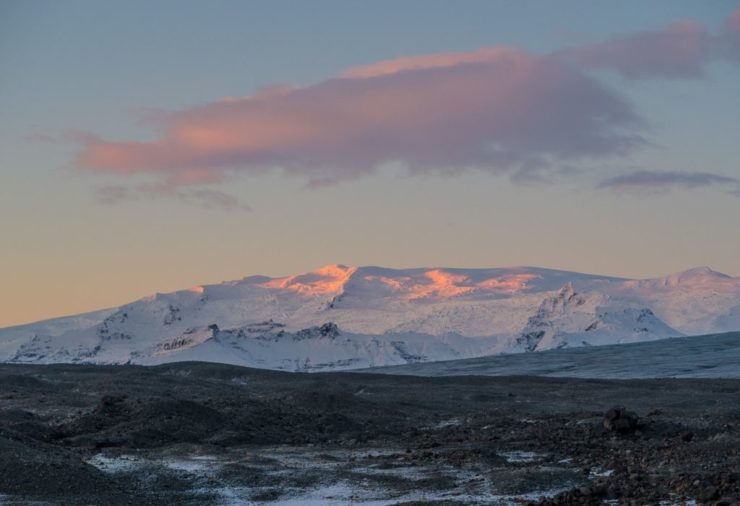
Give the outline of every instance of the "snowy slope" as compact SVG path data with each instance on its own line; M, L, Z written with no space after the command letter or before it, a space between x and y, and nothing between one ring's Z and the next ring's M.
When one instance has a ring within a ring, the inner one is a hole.
M118 308L15 327L0 329L0 360L18 362L159 363L186 360L205 360L287 370L320 370L380 366L589 345L647 341L672 336L737 330L740 326L740 280L701 268L658 279L633 280L527 267L486 269L396 269L331 265L307 273L281 278L258 276L148 297Z

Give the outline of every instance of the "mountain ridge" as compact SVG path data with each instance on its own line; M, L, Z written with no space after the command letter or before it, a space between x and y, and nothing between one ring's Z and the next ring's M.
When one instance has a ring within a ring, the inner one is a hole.
M31 362L155 363L200 359L287 370L320 370L387 365L569 347L645 341L683 335L728 331L740 329L740 279L700 267L663 277L640 280L525 266L498 268L416 268L408 269L332 264L311 271L283 277L248 276L239 280L195 286L185 290L154 294L115 308L0 329L0 361ZM318 329L333 328L330 337Z

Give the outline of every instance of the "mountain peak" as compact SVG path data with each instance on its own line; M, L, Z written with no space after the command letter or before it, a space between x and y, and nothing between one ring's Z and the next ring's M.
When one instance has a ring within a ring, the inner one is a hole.
M665 284L670 286L687 285L698 285L720 281L730 280L734 279L731 276L715 271L708 267L703 266L686 270L666 277L665 280Z
M685 277L704 277L708 276L724 278L730 278L731 276L719 272L714 270L707 266L700 266L683 271L677 274L678 276Z

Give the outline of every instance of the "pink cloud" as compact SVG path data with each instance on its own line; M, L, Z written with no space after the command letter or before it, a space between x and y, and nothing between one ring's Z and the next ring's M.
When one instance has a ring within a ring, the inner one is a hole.
M620 97L577 69L553 58L536 56L517 49L498 48L470 54L463 53L400 59L349 70L348 77L332 78L309 87L279 89L246 97L224 100L177 112L158 114L155 125L161 135L155 142L113 142L90 139L78 158L79 165L90 170L122 175L146 173L172 184L199 183L218 180L228 171L258 172L274 168L306 177L316 186L372 173L382 163L400 161L413 173L450 171L473 167L496 172L514 174L577 159L623 154L642 142L639 131L641 120Z
M430 69L450 67L463 64L495 62L518 57L526 57L526 53L515 48L503 47L495 47L491 48L482 48L473 52L455 52L406 57L402 57L350 68L341 73L339 77L354 78L367 78L395 74L401 71Z

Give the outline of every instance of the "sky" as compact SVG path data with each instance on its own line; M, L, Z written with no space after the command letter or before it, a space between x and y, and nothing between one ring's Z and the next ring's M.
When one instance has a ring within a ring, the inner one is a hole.
M490 267L527 265L629 277L657 277L700 265L740 276L740 1L409 1L83 1L3 0L0 11L0 327L117 305L148 295L257 274L288 275L335 263L395 267Z

